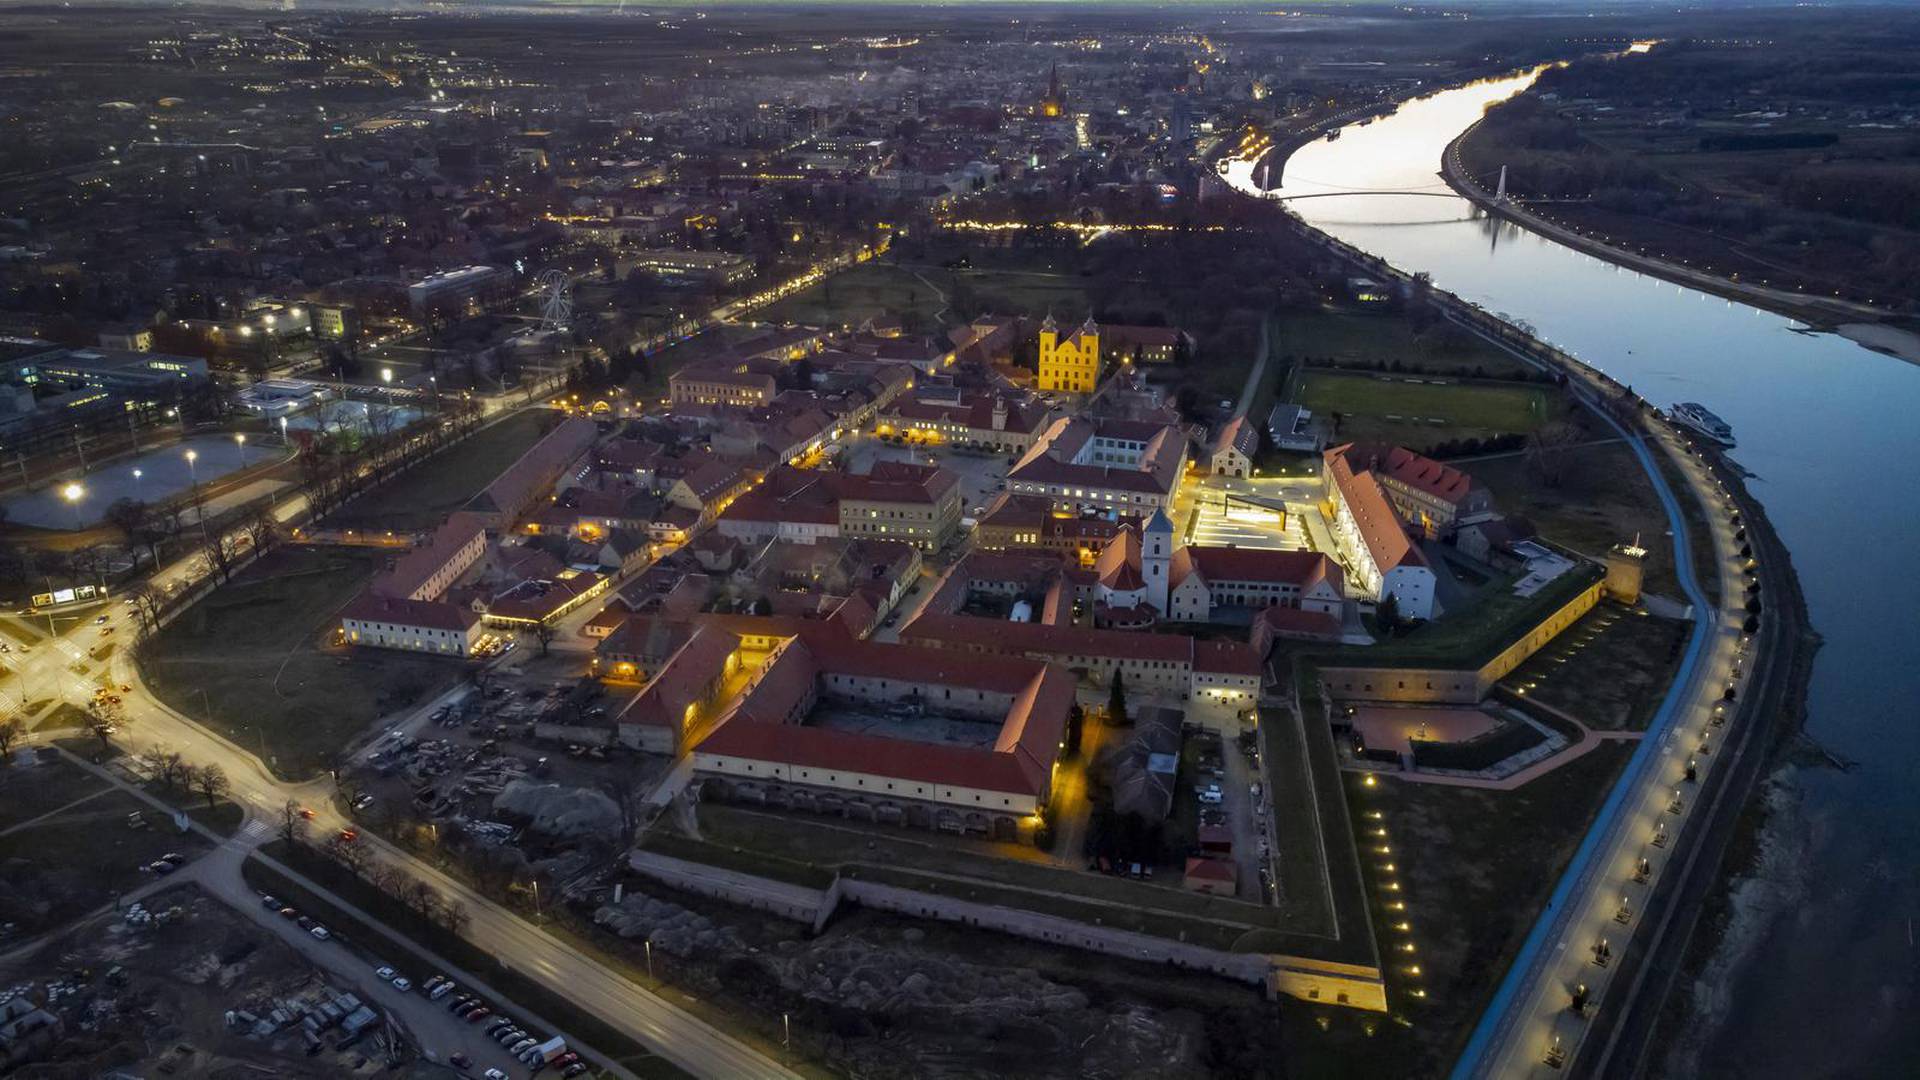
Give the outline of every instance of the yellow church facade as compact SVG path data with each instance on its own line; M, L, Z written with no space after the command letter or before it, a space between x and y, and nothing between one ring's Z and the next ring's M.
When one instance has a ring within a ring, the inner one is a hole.
M1098 328L1091 320L1063 338L1050 316L1043 325L1039 335L1037 385L1040 390L1073 393L1091 393L1097 387L1100 371L1100 337Z

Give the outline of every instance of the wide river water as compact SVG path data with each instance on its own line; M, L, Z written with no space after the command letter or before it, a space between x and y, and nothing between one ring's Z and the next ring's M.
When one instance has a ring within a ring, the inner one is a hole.
M1690 1032L1675 1070L1692 1075L1757 1077L1916 1076L1920 1067L1920 951L1914 943L1920 899L1920 602L1920 368L1834 336L1797 332L1786 318L1616 267L1491 218L1458 197L1368 194L1296 200L1292 205L1306 221L1407 271L1428 271L1436 285L1512 318L1659 403L1699 401L1731 423L1740 445L1732 456L1755 475L1750 484L1792 554L1816 628L1824 637L1811 684L1807 732L1854 768L1793 768L1778 776L1763 873L1737 893L1739 914L1706 979L1708 1016ZM1455 88L1404 106L1394 115L1298 150L1286 164L1276 195L1363 191L1448 191L1437 172L1444 147L1494 103L1526 88L1531 75ZM1249 164L1228 175L1236 187L1256 193Z

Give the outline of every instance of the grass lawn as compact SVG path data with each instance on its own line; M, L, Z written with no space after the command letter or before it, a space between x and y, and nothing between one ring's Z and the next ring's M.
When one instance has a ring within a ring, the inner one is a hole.
M353 548L286 547L272 553L203 600L160 633L142 671L150 687L173 707L218 729L242 747L267 753L269 765L280 776L299 780L328 767L335 753L379 716L430 696L465 672L465 661L384 650L341 651L326 644L335 625L334 613L361 588L384 554Z
M1595 728L1643 730L1669 684L1688 635L1688 624L1602 603L1507 678L1507 686L1525 689L1527 698L1556 708Z
M394 953L402 940L414 942L483 979L511 1000L493 1005L497 1009L517 1005L541 1015L616 1060L617 1064L648 1080L678 1078L688 1075L625 1034L508 967L467 940L439 925L427 921L325 858L277 840L267 846L266 853L379 920L377 926L346 913L256 857L243 863L242 874L255 890L278 897L365 948Z
M1570 448L1559 486L1547 486L1519 454L1463 462L1460 466L1491 488L1501 511L1529 519L1545 538L1589 556L1600 557L1615 543L1638 536L1650 553L1645 565L1645 589L1679 599L1668 521L1650 482L1628 445L1613 442Z
M130 794L116 790L42 822L0 837L0 879L0 921L17 922L26 934L56 927L111 902L116 896L154 879L140 867L170 851L194 855L205 849L206 842L194 834L181 834L149 812L152 827L140 830L126 828L128 813L151 808Z
M1389 776L1366 788L1358 776L1348 776L1347 794L1368 853L1363 861L1376 899L1376 924L1385 952L1390 1004L1410 1025L1384 1039L1330 1046L1349 1058L1345 1067L1366 1063L1380 1076L1437 1076L1451 1064L1633 747L1609 741L1569 764L1513 791L1492 791L1404 781ZM1322 1075L1303 1061L1299 1075ZM1383 855L1371 850L1383 844L1392 850ZM1373 829L1386 829L1385 839L1371 835ZM1399 951L1410 942L1416 952Z
M1424 376L1400 374L1336 373L1317 368L1300 375L1295 399L1322 416L1341 415L1338 439L1387 442L1421 449L1445 441L1531 432L1566 409L1557 392L1547 387L1512 384L1419 382Z
M84 727L87 717L85 710L68 702L62 702L44 718L33 726L34 731L45 731L65 729L78 729Z
M718 804L703 804L700 809L701 834L713 845L758 856L735 868L765 874L752 865L763 859L801 862L853 876L1095 922L1227 948L1248 930L1274 928L1283 924L1281 910L1187 891L1175 880L1142 882L968 851L964 844L936 834L775 812L760 812Z
M1343 646L1327 650L1309 650L1329 664L1371 666L1398 664L1422 664L1446 666L1479 666L1602 577L1603 572L1598 566L1577 565L1525 598L1511 591L1512 580L1503 579L1480 591L1473 604L1422 625L1389 642L1372 646Z
M438 525L451 511L458 509L518 459L562 418L560 413L542 408L518 412L472 435L350 502L330 516L328 523L344 527L416 531Z
M102 790L104 783L63 759L36 765L22 765L26 752L16 748L11 765L0 771L0 828L10 827Z
M1496 378L1534 373L1534 369L1484 341L1448 323L1436 323L1417 336L1410 322L1396 314L1323 310L1314 312L1288 312L1279 319L1275 341L1275 355L1310 364L1400 364L1405 371Z

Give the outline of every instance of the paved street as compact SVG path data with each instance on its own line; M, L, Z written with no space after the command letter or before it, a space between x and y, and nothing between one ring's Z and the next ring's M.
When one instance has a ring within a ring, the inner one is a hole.
M790 1070L665 999L629 981L613 969L482 896L470 887L372 835L361 837L380 856L435 886L446 899L464 904L472 917L465 937L506 964L627 1034L687 1071L704 1076L791 1076ZM105 663L89 659L85 650L100 638L90 616L60 627L60 636L22 650L27 635L18 633L22 616L0 616L0 631L13 626L13 645L0 658L20 675L21 701L54 699L30 720L43 719L61 700L84 709L102 676L131 688L124 696L128 727L117 740L130 754L158 744L179 751L192 763L220 765L233 785L229 796L253 817L270 822L290 798L317 811L312 827L319 834L351 824L331 807L332 781L322 778L296 784L275 779L255 756L165 705L147 691L124 647ZM152 575L161 586L191 580L192 560L182 560ZM295 520L305 513L304 498L296 494L274 508L279 521ZM125 606L114 603L96 609L118 623L126 621ZM444 963L422 953L421 960L459 979ZM36 633L47 633L46 618L33 619Z
M1700 780L1723 759L1699 752L1704 742L1718 743L1727 689L1743 685L1742 593L1735 563L1738 548L1728 516L1732 505L1710 473L1666 432L1645 440L1630 440L1667 510L1680 581L1699 621L1667 699L1653 719L1622 780L1604 806L1475 1031L1454 1072L1455 1077L1555 1077L1580 1050L1590 1022L1569 1005L1584 986L1589 1010L1606 1008L1613 957L1620 956L1645 917L1647 900L1665 869L1672 838L1692 819L1700 786L1684 776L1691 761ZM1679 498L1696 494L1703 502L1716 556L1713 565L1694 567ZM1654 454L1672 454L1692 491L1675 494L1652 464ZM1720 604L1712 605L1699 581L1707 574L1719 578Z

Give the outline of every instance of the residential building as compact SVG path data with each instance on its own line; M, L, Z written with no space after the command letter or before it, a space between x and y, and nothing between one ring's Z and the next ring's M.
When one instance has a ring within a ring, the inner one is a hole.
M1170 509L1186 461L1187 439L1177 426L1131 421L1080 417L1055 419L1008 473L1008 490L1017 494L1044 496L1058 509L1073 511L1088 509L1145 515L1155 509Z
M928 552L941 549L955 536L962 513L960 484L954 473L935 467L881 460L865 475L840 474L834 485L838 495L839 531L843 537L906 541Z

